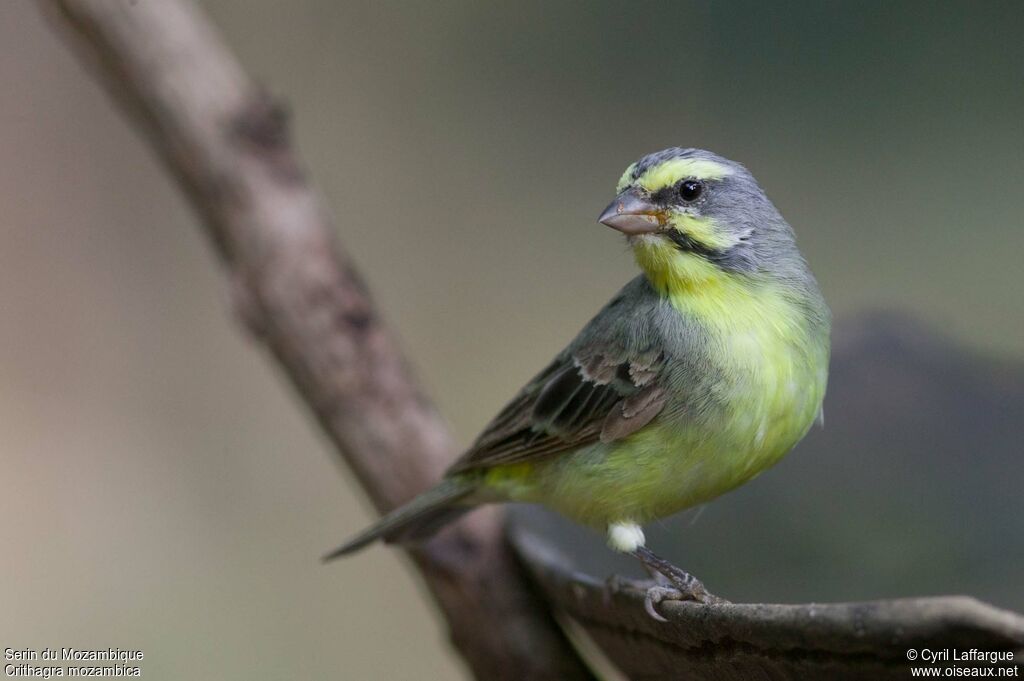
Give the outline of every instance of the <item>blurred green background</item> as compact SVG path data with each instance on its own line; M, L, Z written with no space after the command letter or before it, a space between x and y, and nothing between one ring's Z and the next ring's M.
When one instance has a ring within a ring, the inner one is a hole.
M537 370L634 271L623 241L594 221L624 167L641 154L670 145L705 147L747 164L791 223L840 323L869 308L907 312L981 357L1016 368L1024 357L1022 181L1024 177L1024 3L707 3L451 3L213 0L203 3L250 71L291 105L299 148L338 219L340 231L461 442L466 442L527 376ZM368 507L269 362L228 323L225 289L190 211L148 151L27 2L0 2L0 160L0 315L0 534L0 644L13 647L61 646L142 648L149 678L457 678L461 668L396 553L381 549L323 568L316 557L370 519ZM789 577L817 585L816 600L872 595L849 587L822 547L831 528L804 524L798 538L742 520L731 522L733 543L807 547ZM803 475L787 489L781 468L752 485L776 484L808 514L822 498L849 512L842 532L864 563L901 548L874 543L878 527L902 522L898 516L857 524L859 501L828 494L834 472L800 456ZM1019 497L1011 497L986 532L1019 548L1023 543ZM1010 567L986 572L990 596L1020 609L1020 587L1005 584ZM768 600L802 592L765 589L748 580L723 593ZM940 563L949 542L939 514L925 532ZM732 576L707 563L693 569L713 587ZM891 567L898 584L927 567L909 560ZM728 519L732 495L707 509ZM958 589L955 572L935 589Z

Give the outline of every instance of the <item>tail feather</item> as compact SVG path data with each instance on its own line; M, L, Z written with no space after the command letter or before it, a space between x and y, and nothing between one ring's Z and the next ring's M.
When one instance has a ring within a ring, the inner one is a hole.
M426 539L473 507L469 504L460 504L474 491L474 485L458 479L448 479L413 499L408 503L394 510L335 550L322 558L326 562L354 552L379 539L389 543L410 543Z

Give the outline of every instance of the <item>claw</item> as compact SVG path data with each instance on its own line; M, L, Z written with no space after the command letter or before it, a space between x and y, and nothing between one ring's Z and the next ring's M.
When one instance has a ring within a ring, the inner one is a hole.
M684 596L683 592L673 587L659 586L654 586L647 589L645 596L644 605L645 610L652 619L661 622L668 622L668 620L658 613L655 606L666 600L682 600Z
M704 604L718 604L729 603L725 599L715 596L708 591L701 582L690 574L661 558L645 547L640 547L631 553L641 561L648 570L658 581L657 585L648 589L645 599L645 609L651 617L659 621L667 621L656 611L655 606L665 600L689 600Z
M682 590L673 586L652 586L646 590L644 605L646 611L653 619L663 622L669 621L658 613L655 606L667 600L688 601L704 604L723 604L729 602L708 592L698 582L699 588L694 588Z

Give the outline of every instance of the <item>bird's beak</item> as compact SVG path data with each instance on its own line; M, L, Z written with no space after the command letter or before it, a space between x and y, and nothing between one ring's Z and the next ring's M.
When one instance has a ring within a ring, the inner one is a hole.
M619 194L599 216L598 222L613 228L629 236L633 236L661 231L664 225L664 215L661 209L647 198L641 195L634 187Z

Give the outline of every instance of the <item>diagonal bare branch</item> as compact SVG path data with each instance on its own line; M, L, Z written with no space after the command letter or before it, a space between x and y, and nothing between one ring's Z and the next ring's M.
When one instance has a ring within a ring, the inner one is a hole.
M286 111L251 80L198 8L186 0L131 2L124 0L41 0L42 6L108 90L140 127L205 222L206 231L224 266L238 315L254 335L270 350L381 512L394 507L438 479L453 455L453 444L445 425L417 385L391 331L386 327L353 263L335 239L332 220L289 143ZM499 513L492 511L472 515L411 556L449 623L452 640L479 679L581 679L592 678L552 620L541 598L533 592L503 538Z

